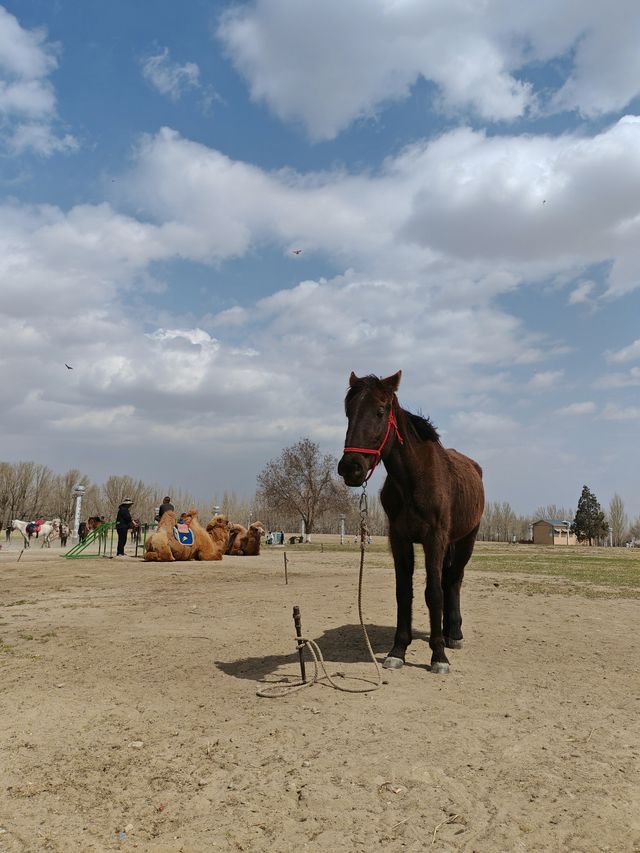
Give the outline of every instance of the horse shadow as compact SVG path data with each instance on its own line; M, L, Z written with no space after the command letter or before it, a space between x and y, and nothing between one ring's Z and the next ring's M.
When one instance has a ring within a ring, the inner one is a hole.
M320 637L312 638L319 646L325 662L334 665L338 663L367 663L371 662L360 624L348 624L326 630ZM267 680L282 666L293 664L297 666L299 658L292 639L292 650L290 654L271 655L243 658L232 661L214 661L215 666L226 674L240 679L259 680ZM386 655L393 644L395 628L391 626L373 625L366 626L371 645L378 660ZM414 641L421 640L428 641L429 637L427 633L414 630ZM307 651L304 658L308 665L312 657Z

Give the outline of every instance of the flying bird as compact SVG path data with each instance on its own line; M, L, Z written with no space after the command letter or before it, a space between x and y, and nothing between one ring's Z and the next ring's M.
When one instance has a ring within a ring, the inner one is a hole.
M296 250L292 250L292 253L296 255L298 255L302 253L302 250L300 249L294 249Z
M66 363L65 362L65 367L69 370L73 370L74 368Z

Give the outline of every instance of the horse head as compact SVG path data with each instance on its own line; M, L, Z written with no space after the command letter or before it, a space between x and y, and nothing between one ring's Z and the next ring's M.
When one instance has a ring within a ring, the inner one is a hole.
M360 486L370 477L383 454L396 436L402 443L395 418L394 410L395 395L401 379L401 370L389 377L382 379L372 375L359 378L353 371L349 379L349 388L345 400L345 408L348 424L343 455L338 465L338 472L347 486Z

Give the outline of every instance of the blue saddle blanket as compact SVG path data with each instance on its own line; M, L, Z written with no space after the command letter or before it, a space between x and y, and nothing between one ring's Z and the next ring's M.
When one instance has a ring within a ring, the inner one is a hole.
M192 545L194 540L193 531L185 524L176 524L173 529L174 535L177 541L185 545Z

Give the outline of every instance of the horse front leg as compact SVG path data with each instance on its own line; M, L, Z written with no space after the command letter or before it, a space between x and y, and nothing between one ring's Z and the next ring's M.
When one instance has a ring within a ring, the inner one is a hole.
M443 607L444 599L442 585L442 574L446 545L442 538L432 534L424 544L427 581L425 592L425 597L430 619L430 633L429 644L432 651L431 666L431 672L438 674L445 674L449 672L449 662L445 653L445 642L443 632Z
M393 647L383 662L383 667L390 669L399 669L404 665L406 650L412 639L412 609L414 558L413 543L402 540L390 530L390 541L394 561L396 584L397 624Z

